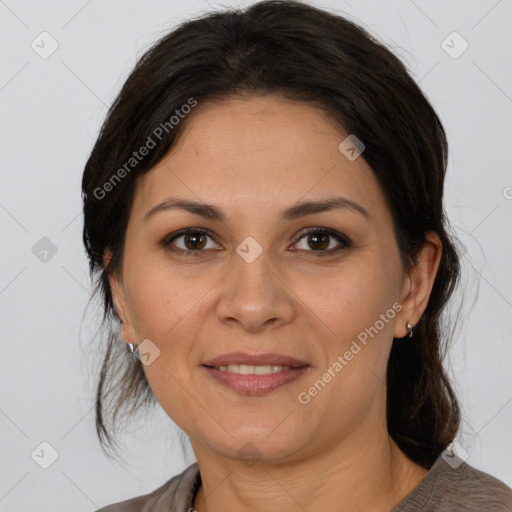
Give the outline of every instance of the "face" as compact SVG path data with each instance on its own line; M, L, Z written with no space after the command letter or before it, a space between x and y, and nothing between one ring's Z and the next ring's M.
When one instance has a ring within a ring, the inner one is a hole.
M237 459L250 441L262 459L286 461L335 445L372 422L379 422L385 407L385 372L393 336L402 337L406 320L398 314L402 298L407 294L390 212L375 176L363 158L348 159L338 147L347 136L324 112L309 105L272 95L199 105L167 157L139 181L127 229L123 267L111 281L116 306L124 322L121 333L124 340L139 344L145 339L148 364L143 367L154 395L170 418L188 434L194 447ZM276 354L294 358L302 368L280 370L272 375L248 376L205 367L212 359L233 352L254 356ZM285 211L303 202L320 202L340 197L357 205L334 207ZM169 199L210 204L221 217L190 207L176 206L149 211Z

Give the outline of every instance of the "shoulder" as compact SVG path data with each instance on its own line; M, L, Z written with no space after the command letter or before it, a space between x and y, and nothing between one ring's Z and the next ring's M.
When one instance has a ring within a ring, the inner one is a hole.
M116 503L111 504L100 508L95 512L188 512L196 489L200 482L200 477L197 462L187 467L183 472L173 477L152 492Z
M512 489L503 482L489 474L477 469L466 463L459 460L457 464L453 464L453 460L448 459L449 462L440 456L422 481L394 510L402 512L421 510L425 512L451 512L455 511L474 512L490 511L495 512L512 512Z
M451 501L459 505L463 504L469 510L491 510L497 512L512 512L512 489L499 479L468 464L464 463L457 468L453 468L443 460L444 468L445 466L443 487L452 497L445 496L445 501Z

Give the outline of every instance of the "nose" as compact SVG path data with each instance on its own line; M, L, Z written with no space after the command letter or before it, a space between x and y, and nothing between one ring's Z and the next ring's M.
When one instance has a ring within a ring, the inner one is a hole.
M217 315L219 320L225 323L239 324L246 330L252 332L258 332L270 325L274 328L292 321L296 313L295 300L293 293L287 285L285 277L279 274L279 270L274 266L267 255L268 251L264 250L254 261L248 262L236 253L233 254L233 269L225 276L225 282L217 307Z

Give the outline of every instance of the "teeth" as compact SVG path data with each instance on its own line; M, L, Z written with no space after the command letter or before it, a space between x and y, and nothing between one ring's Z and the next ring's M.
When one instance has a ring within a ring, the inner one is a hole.
M217 370L246 375L249 374L264 375L290 369L291 368L286 366L272 365L259 366L249 365L229 365L227 366L223 366L215 367Z

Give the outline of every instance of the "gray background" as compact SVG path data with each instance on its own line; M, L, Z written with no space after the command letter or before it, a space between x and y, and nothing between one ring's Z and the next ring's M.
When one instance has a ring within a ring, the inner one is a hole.
M82 170L106 111L133 65L149 45L180 21L218 7L251 3L191 1L48 1L0 0L0 48L1 163L0 214L2 245L0 272L0 305L2 346L0 420L1 437L0 510L7 512L72 510L82 512L151 491L195 460L192 451L181 452L176 428L160 408L149 418L128 424L125 438L127 466L116 465L103 456L94 433L93 395L98 359L91 341L98 326L94 303L83 316L90 293L87 264L81 238L82 223L80 189ZM450 158L446 188L446 209L456 232L467 248L460 327L447 364L463 405L464 425L457 442L468 452L468 462L512 485L512 371L512 271L511 264L512 175L510 162L512 99L512 74L510 65L512 8L511 0L453 1L317 1L314 5L343 12L373 32L402 58L438 112L448 133ZM30 45L51 49L51 40L39 35L46 30L58 44L57 50L45 60ZM50 462L51 449L39 446L45 440L59 455L46 470L39 465ZM459 56L463 41L452 35L442 43L455 30L470 46Z

